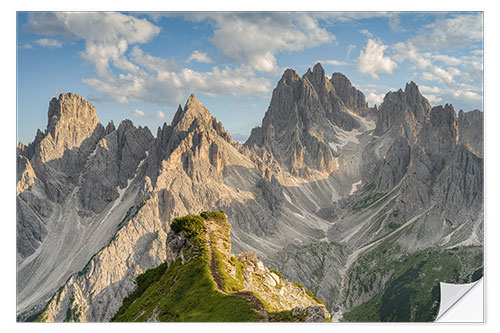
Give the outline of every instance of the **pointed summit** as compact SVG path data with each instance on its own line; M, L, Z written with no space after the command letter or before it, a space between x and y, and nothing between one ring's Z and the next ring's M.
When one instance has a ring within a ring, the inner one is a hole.
M341 99L345 105L347 107L352 111L358 114L362 115L368 113L370 110L366 101L363 93L354 87L352 85L350 81L344 74L337 72L333 73L330 81L334 87L336 93Z
M304 75L305 76L302 77L307 79L314 85L316 89L318 89L322 88L325 84L326 77L325 76L325 72L321 64L319 62L314 65L312 72L309 67L307 71Z
M404 92L401 88L395 92L388 92L379 108L379 116L374 134L377 135L382 135L392 128L400 128L400 124L403 128L406 136L413 142L422 125L426 120L431 109L430 105L426 98L421 94L418 87L414 81L406 84Z
M81 144L80 136L87 136L88 132L91 134L98 122L95 106L88 102L82 97L76 94L71 93L66 93L60 94L58 99L54 98L50 101L48 113L48 119L47 132L51 134L56 141L61 135L63 130L67 134L73 136L74 142L68 143L69 145L74 146Z
M171 126L178 129L182 131L188 130L195 121L200 125L204 124L206 125L211 122L212 116L209 110L203 106L203 105L195 96L193 92L188 99L183 110L180 104L172 122Z
M34 141L39 141L41 147L35 148L40 151L40 157L43 162L61 157L65 151L81 145L83 141L91 137L99 123L96 112L95 106L80 96L71 92L60 94L58 98L53 97L49 104L47 129L43 134L37 133L37 137Z

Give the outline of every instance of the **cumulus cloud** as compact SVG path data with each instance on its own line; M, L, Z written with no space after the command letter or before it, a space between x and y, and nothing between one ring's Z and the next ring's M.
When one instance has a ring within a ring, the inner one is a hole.
M46 38L42 38L35 41L33 42L37 45L43 47L56 48L60 48L62 47L62 43L59 40L55 39Z
M429 94L423 94L424 97L428 100L430 104L435 105L443 101L443 98L439 97L435 95Z
M211 63L212 61L208 56L206 53L196 50L190 55L190 56L187 60L187 62L196 61L196 62L205 63Z
M139 109L136 109L132 111L132 114L137 117L145 117L146 113L145 115L145 112Z
M357 67L359 72L372 76L373 78L378 79L378 73L383 73L392 74L393 72L398 66L390 57L384 55L384 51L389 47L384 45L380 42L372 39L369 39L364 49L360 53L357 63Z
M422 75L422 79L430 81L437 81L440 83L452 84L456 75L460 73L459 69L453 68L445 69L439 66L436 66L432 61L432 55L429 53L422 53L411 43L397 43L393 47L397 54L394 57L395 60L400 61L409 60L414 63L416 68L423 71Z
M367 102L371 105L379 105L383 102L385 95L386 94L377 94L373 92L369 92L365 97Z
M440 92L441 91L439 87L435 86L436 87L431 87L423 85L419 85L419 90L423 93L433 93L435 94Z
M81 53L82 57L95 65L97 73L100 77L111 77L109 66L111 62L116 68L128 71L134 71L138 68L128 61L125 55L129 45L148 42L160 32L160 28L146 20L123 14L108 12L36 12L29 13L27 27L35 33L54 36L61 36L69 40L85 40L85 49Z
M435 54L437 55L432 55L432 59L443 63L446 65L450 65L455 66L460 65L464 62L461 59L451 56L439 54Z
M413 39L413 43L420 48L425 49L429 49L434 47L451 49L452 48L466 47L471 45L472 43L481 42L483 37L483 16L482 12L477 14L465 14L455 15L452 17L434 22L423 27L422 31L419 32L418 36Z
M29 13L27 27L32 31L42 35L59 36L69 40L85 40L85 48L79 54L94 65L98 77L82 79L97 93L96 99L114 100L120 103L127 103L139 101L147 101L159 104L176 105L188 94L194 91L214 96L228 94L243 96L256 96L267 95L270 90L270 82L267 78L257 77L253 71L252 62L234 67L213 67L210 71L198 72L182 67L170 60L145 53L136 45L149 42L160 32L160 28L147 20L120 13L92 12L43 12L45 13ZM220 45L226 47L223 51L230 54L228 41L222 41L223 37L228 34L228 25L234 27L241 23L240 28L257 29L260 34L270 32L259 26L262 22L257 18L251 19L244 15L230 15L232 19L224 15L214 13L218 34L214 34L214 41ZM312 44L308 44L305 40L299 42L300 46L293 44L294 38L284 39L284 45L274 42L271 51L299 49L308 45L315 45L323 36L320 30L317 38L311 35L319 28L313 22L303 18L297 26L306 31L297 33L303 39L312 38ZM189 61L208 62L211 58L199 51L194 51ZM244 53L251 46L242 42L234 47ZM259 45L251 57L259 55L263 45ZM233 34L232 40L243 37ZM154 117L161 118L161 114L157 113ZM308 23L313 25L306 29ZM135 116L141 116L139 111Z
M482 100L482 90L480 83L482 80L482 60L479 52L471 53L465 56L457 57L430 52L423 52L416 47L411 41L406 43L397 43L393 47L396 53L393 58L398 62L408 60L414 64L414 68L420 70L420 79L431 82L440 86L432 86L420 85L421 91L431 104L436 104L444 101L455 100L470 105ZM478 81L479 85L464 84L463 81L470 82Z
M213 23L214 30L211 42L230 60L240 64L247 65L260 72L274 72L278 71L275 55L280 52L300 51L306 48L318 46L324 43L329 43L335 41L335 36L319 26L317 17L307 13L297 13L293 15L278 12L270 13L248 13L201 13L187 14L188 18L199 21L206 20Z
M199 72L186 68L181 68L162 58L152 56L136 46L131 53L131 59L138 67L137 71L121 74L110 79L104 78L85 79L84 82L90 85L93 90L102 94L109 99L122 103L129 103L139 101L146 101L174 106L181 102L191 92L198 92L213 96L224 95L228 93L237 96L248 96L252 95L267 96L270 90L270 80L256 76L250 68L242 66L236 68L224 67L213 67L211 71Z

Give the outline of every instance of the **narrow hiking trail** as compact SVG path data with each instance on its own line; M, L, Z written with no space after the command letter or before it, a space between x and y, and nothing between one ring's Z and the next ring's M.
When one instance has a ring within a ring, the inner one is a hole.
M233 293L229 293L225 291L221 280L216 271L216 264L212 248L212 242L210 241L214 226L212 221L205 221L206 233L206 240L208 252L210 260L210 271L213 279L216 285L217 290L222 293L229 296L234 296L246 299L250 301L252 308L258 312L263 318L264 323L269 321L269 315L261 301L250 291L241 291Z

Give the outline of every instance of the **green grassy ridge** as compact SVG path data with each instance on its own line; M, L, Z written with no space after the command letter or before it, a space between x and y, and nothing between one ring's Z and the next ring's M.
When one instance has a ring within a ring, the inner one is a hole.
M248 299L224 294L218 291L210 271L210 259L204 223L205 218L217 222L223 229L222 237L228 237L224 240L229 242L229 225L225 226L221 222L227 222L224 212L202 212L202 216L190 215L174 219L170 228L176 232L183 232L189 240L189 246L184 250L185 264L179 258L169 266L165 263L138 276L136 289L124 300L122 306L110 321L121 322L146 321L154 315L158 321L193 322L249 322L262 321L262 316L254 309ZM215 236L212 234L209 240L212 244L212 254L216 265L216 271L224 287L225 291L229 293L239 291L243 288L243 279L242 270L244 265L233 256L226 261L223 254L215 245ZM276 312L258 295L254 294L261 302L268 311L270 321L286 321L293 322L304 321L305 316L294 316L291 310ZM227 273L227 264L235 266L236 272L236 279ZM310 296L313 292L307 291ZM312 296L321 303L316 297Z
M222 289L227 293L231 293L239 291L243 289L243 285L242 280L238 280L234 278L227 273L227 266L224 260L224 256L222 252L217 249L215 245L215 236L212 234L210 238L212 245L212 254L214 259L215 265L215 269L216 273L219 278L222 285ZM234 261L239 263L235 257ZM241 278L243 278L240 271Z
M482 250L477 247L469 247L448 250L436 249L429 249L406 255L391 260L389 254L391 249L400 250L393 242L384 242L377 251L373 251L360 260L359 264L351 271L349 282L350 288L354 285L352 281L357 281L357 287L367 292L371 287L376 277L391 275L384 288L372 298L366 302L353 308L342 316L345 321L358 322L429 322L434 320L439 309L440 291L439 282L458 283L467 283L478 279L482 274ZM372 268L370 263L376 254L382 260L376 263ZM467 260L471 264L466 264Z
M185 251L186 262L182 265L180 259L174 262L158 277L150 280L138 277L147 283L139 285L143 293L137 292L136 297L124 303L112 320L125 322L136 321L145 321L155 314L159 321L198 322L234 322L261 321L262 317L253 309L249 300L239 297L226 295L218 291L210 273L210 260L205 237L205 230L200 224L204 220L201 216L189 215L186 217L174 219L172 230L179 232L184 232L188 237L191 244Z

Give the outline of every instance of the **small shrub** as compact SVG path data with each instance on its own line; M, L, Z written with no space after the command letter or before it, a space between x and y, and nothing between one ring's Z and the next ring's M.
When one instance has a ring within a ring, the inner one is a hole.
M209 211L211 212L205 211L201 213L200 212L200 216L207 220L222 221L224 222L228 220L227 219L225 212L222 210L220 211Z
M204 220L202 217L195 215L187 215L187 216L176 218L174 218L171 224L171 229L178 233L184 230L184 234L187 238L199 235L204 231Z

